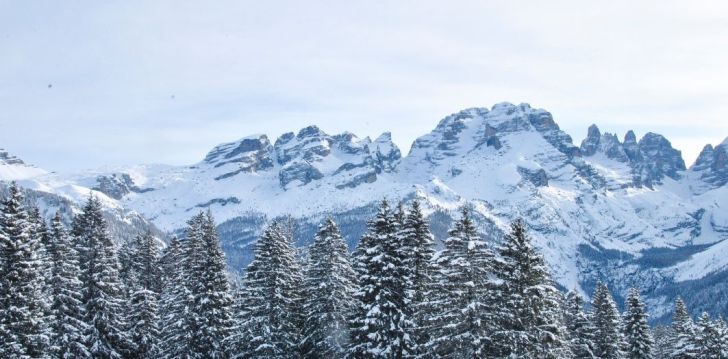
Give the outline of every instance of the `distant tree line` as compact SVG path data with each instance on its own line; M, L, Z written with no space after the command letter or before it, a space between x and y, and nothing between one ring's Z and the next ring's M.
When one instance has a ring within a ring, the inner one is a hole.
M633 359L644 358L728 358L728 329L722 318L712 319L705 313L694 323L681 299L676 301L672 326L652 330L638 288L631 289L621 314L606 285L598 283L588 310L581 296L574 289L565 295L556 289L543 258L532 245L524 221L516 220L496 246L480 237L467 208L463 208L439 252L418 201L392 208L385 199L354 251L350 253L335 222L325 218L308 250L302 255L294 246L293 231L282 220L270 222L255 245L255 257L246 269L241 284L233 290L211 212L201 212L189 219L183 239L173 239L167 246L147 232L120 246L109 237L99 198L91 197L66 229L59 213L47 224L37 208L25 208L22 192L14 183L0 205L0 358L578 358Z

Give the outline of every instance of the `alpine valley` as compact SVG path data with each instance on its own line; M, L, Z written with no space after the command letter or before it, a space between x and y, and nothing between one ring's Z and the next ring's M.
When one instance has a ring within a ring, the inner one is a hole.
M728 139L717 145L706 145L695 163L689 167L665 137L651 132L638 139L631 130L623 136L602 132L593 124L580 146L554 122L551 113L522 104L499 103L491 108L469 108L442 119L433 131L417 139L404 157L387 132L373 140L347 133L332 135L312 126L271 139L265 135L254 135L214 147L201 162L188 166L143 165L106 169L70 175L49 173L0 150L0 195L12 180L26 189L27 200L36 203L48 218L59 208L70 218L92 191L101 199L115 237L124 239L150 227L167 236L180 235L186 220L198 211L210 209L219 223L218 228L231 271L239 273L251 259L254 244L268 219L289 217L299 246L309 244L320 222L330 215L339 224L351 249L359 239L382 198L407 202L418 197L427 211L435 238L442 240L459 207L470 206L483 237L496 242L512 220L523 217L538 248L542 251L561 289L576 289L589 296L598 280L606 281L621 304L631 285L641 287L654 322L666 322L676 295L681 295L694 313L728 314Z

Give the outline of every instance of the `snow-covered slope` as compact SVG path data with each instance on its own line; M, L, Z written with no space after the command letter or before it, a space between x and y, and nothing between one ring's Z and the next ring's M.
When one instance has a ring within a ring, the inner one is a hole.
M164 233L160 231L149 221L137 212L128 210L119 202L100 191L85 187L66 178L62 178L37 167L25 163L20 159L0 149L0 198L6 196L9 183L14 182L23 188L27 203L37 207L46 219L50 219L58 211L62 212L65 222L69 225L73 215L79 212L81 206L90 195L95 195L101 201L111 234L115 238L122 241L130 239L139 233L149 230L157 234L160 238L164 238Z
M165 231L176 232L195 211L210 208L218 221L232 269L239 270L245 265L260 227L271 217L290 215L299 226L300 242L305 243L321 217L332 214L340 222L351 245L357 240L377 201L384 197L396 200L418 198L426 203L436 235L442 238L457 206L470 205L475 209L483 233L495 241L512 219L525 217L537 246L543 251L559 284L590 291L597 279L609 280L619 295L631 285L642 286L657 316L664 314L668 303L677 294L682 294L696 310L718 311L728 315L728 300L710 301L702 299L728 288L721 279L728 275L728 257L723 254L728 240L728 140L714 147L707 145L697 162L688 169L680 155L661 134L647 133L640 140L631 130L621 139L592 125L585 140L578 146L562 131L547 111L503 102L492 107L467 109L444 118L433 131L417 139L404 158L387 132L374 140L347 133L328 135L313 125L271 141L266 135L255 135L214 147L201 162L187 167L144 165L85 173L61 178L48 174L33 178L31 186L73 198L77 188L94 188L119 206L139 212Z
M25 164L22 160L10 154L6 151L0 148L0 179L10 181L26 179L36 177L47 173L43 170L34 166Z

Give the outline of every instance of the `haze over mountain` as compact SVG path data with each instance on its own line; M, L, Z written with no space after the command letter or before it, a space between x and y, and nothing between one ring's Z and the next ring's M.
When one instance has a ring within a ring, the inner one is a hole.
M208 208L215 214L231 269L239 272L250 259L253 244L267 219L289 215L296 224L299 245L308 244L318 223L329 214L338 221L351 247L364 231L365 222L382 198L407 201L418 197L425 205L434 234L441 240L458 206L472 206L481 232L494 242L512 219L523 217L559 284L565 288L577 288L589 294L598 279L608 280L619 297L632 285L643 287L655 319L665 315L676 293L684 296L693 310L727 314L728 302L715 296L728 290L723 278L728 277L728 185L728 141L706 145L695 164L688 165L665 137L651 131L638 139L632 131L622 134L602 133L596 125L589 126L585 140L579 145L557 125L549 112L522 104L499 103L489 108L470 108L446 117L429 133L417 138L408 154L402 154L387 132L374 139L349 133L327 134L314 125L273 139L261 133L216 146L199 162L188 166L138 165L67 175L48 173L0 151L0 174L5 181L14 180L36 193L46 193L78 205L92 188L109 208L116 208L117 213L140 213L165 232L176 233L194 212ZM41 207L48 213L58 205L49 203Z

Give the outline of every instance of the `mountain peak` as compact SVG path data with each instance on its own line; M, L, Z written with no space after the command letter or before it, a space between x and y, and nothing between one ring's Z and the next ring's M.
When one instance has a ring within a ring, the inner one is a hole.
M308 137L315 137L326 136L327 134L321 130L318 126L314 125L311 125L304 128L299 131L296 137L300 139Z
M691 168L692 172L700 173L700 179L705 183L709 184L709 188L715 188L720 187L728 183L728 138L720 144L714 147L709 144L705 146L699 155L696 161Z
M629 144L636 143L636 136L633 130L628 130L625 135L624 138L624 142L625 144Z

